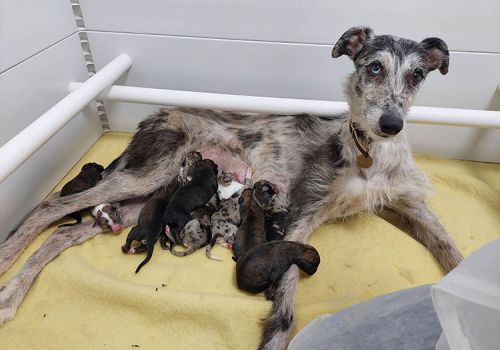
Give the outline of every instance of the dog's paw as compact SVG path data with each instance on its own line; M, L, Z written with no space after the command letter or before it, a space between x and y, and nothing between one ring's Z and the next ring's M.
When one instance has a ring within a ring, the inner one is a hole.
M20 295L20 287L16 280L13 280L8 283L0 288L0 326L8 322L13 319L17 311L18 306L22 300L22 295Z

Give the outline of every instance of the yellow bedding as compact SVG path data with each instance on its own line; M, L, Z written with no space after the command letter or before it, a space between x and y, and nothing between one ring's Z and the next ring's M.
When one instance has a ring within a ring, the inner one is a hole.
M157 248L151 261L138 275L133 272L145 255L123 255L120 250L129 229L120 235L102 234L81 245L68 249L44 269L21 305L14 320L0 327L0 349L136 349L228 349L252 349L257 347L261 331L261 321L267 314L271 305L262 295L250 295L236 289L234 266L230 253L217 245L212 254L224 257L224 262L208 260L202 250L184 258L175 257ZM319 228L310 241L320 252L322 261L317 273L311 277L303 277L298 288L295 333L318 315L335 312L375 296L404 288L438 281L443 276L440 268L425 248L384 220L372 215L354 217L345 223L325 224ZM429 174L435 191L428 201L464 255L468 255L490 240L500 237L500 165L440 159L427 156L416 156L418 165ZM131 134L108 133L101 138L69 173L56 189L77 174L83 163L91 161L107 164L124 149ZM0 285L6 283L52 231L53 226L37 238L10 270L0 278Z

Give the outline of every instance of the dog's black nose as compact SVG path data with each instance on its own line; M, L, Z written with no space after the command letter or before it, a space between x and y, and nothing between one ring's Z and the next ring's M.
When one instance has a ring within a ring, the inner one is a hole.
M404 122L402 118L398 115L394 113L388 112L386 113L385 113L380 117L379 122L380 128L383 133L390 135L395 135L399 133L402 129L404 125Z

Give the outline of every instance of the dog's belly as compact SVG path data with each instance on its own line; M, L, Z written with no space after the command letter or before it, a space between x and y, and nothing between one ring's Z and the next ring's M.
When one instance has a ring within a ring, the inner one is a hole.
M203 158L208 158L215 162L218 166L218 173L224 172L233 173L237 178L240 183L244 184L246 179L251 179L251 171L249 167L240 157L236 156L225 150L218 147L207 147L198 151L202 154Z

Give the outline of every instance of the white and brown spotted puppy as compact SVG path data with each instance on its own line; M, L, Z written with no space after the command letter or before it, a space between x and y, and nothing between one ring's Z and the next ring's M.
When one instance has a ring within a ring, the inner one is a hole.
M186 249L181 252L175 250L175 244L172 243L170 247L170 252L174 255L181 257L191 254L208 243L211 235L210 228L211 217L215 210L215 206L208 204L191 212L192 220L188 222L180 233L179 238Z
M118 207L109 203L103 203L93 208L91 214L96 220L96 224L105 229L110 230L114 233L120 233L123 229L123 221Z
M254 184L254 189L259 189L253 192L256 200L264 210L266 233L266 237L268 241L279 240L283 240L291 220L289 209L281 198L277 193L273 184L266 180L260 180Z
M310 275L314 274L319 266L320 260L319 254L315 248L309 245L293 241L273 241L255 247L249 251L237 261L236 268L236 276L238 288L253 293L260 293L275 285L286 271L294 264L298 266L301 270Z
M220 200L220 204L211 218L211 235L212 237L209 244L206 249L206 253L207 257L216 260L221 260L220 258L211 256L211 250L216 243L221 245L227 248L231 248L236 234L241 221L239 206L239 201L242 191L245 186L237 182L237 178L234 174L222 172L217 178L218 184L218 193Z

